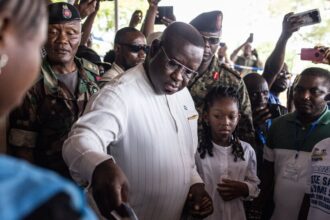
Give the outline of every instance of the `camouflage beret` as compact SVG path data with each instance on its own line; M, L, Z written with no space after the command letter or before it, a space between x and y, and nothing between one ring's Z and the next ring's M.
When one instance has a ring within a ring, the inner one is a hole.
M190 22L191 25L193 26L198 30L204 32L217 32L221 31L222 23L222 16L223 16L221 11L213 11L209 12L206 12L199 15Z
M56 24L68 22L76 20L81 20L81 18L78 10L73 5L63 2L60 2L58 3L49 4L48 6L49 18L49 24Z

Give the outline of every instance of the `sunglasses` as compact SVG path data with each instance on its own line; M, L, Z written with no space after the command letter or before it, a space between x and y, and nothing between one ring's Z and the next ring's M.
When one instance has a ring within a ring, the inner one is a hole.
M187 67L176 60L174 59L169 58L169 57L165 51L165 50L162 45L161 48L161 49L163 52L168 61L166 64L166 68L169 70L174 72L174 71L183 69L183 75L186 79L190 79L197 75L197 72Z
M146 53L148 53L150 48L148 45L138 45L130 44L120 43L120 45L126 46L130 51L134 53L138 53L141 49L142 50Z
M212 45L219 44L220 40L220 37L210 37L203 35L202 35L204 39L204 41L209 43L210 44L214 44Z

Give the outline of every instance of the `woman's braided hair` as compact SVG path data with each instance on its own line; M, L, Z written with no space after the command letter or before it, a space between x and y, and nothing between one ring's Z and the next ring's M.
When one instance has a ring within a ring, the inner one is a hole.
M239 96L237 91L233 87L221 86L215 86L208 92L204 100L203 114L207 113L215 101L222 98L230 98L236 102L239 108ZM213 155L213 149L212 138L211 127L207 124L203 118L202 120L202 130L200 144L198 150L202 159L206 157L206 153L212 157ZM244 160L244 151L242 147L241 143L236 133L236 128L232 135L231 141L232 147L232 153L234 156L234 161L236 162L238 158Z

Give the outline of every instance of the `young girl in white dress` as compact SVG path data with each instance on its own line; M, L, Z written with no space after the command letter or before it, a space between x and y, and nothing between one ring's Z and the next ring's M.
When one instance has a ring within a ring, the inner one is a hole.
M238 94L234 88L218 86L211 89L205 98L204 107L204 111L202 117L203 130L200 143L196 157L196 161L198 170L205 183L206 189L213 200L214 213L205 219L212 220L242 220L246 219L243 203L244 200L250 200L257 197L260 191L258 187L259 180L256 174L256 155L251 145L238 139L235 130L240 118L239 107Z

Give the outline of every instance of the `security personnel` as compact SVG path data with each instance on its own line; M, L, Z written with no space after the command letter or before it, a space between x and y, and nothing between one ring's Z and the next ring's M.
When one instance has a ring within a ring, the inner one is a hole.
M237 134L240 139L249 143L253 146L255 146L254 131L252 119L252 112L249 97L245 85L238 72L226 65L219 63L218 59L215 55L219 45L222 26L222 20L223 16L221 11L211 11L199 15L190 22L201 34L203 36L205 43L203 60L196 76L190 82L188 87L195 102L196 108L201 116L202 115L203 107L203 101L205 96L210 89L211 88L216 85L230 86L236 88L240 95L240 111L241 117L238 125Z
M30 90L24 100L23 105L10 114L10 123L8 135L9 153L18 157L24 158L33 163L55 171L66 177L70 177L68 170L62 158L62 146L64 141L67 137L72 125L82 114L88 101L93 94L99 90L95 80L98 75L98 67L94 64L86 60L75 57L81 38L81 19L78 10L72 5L65 3L55 3L48 5L49 17L48 37L45 47L47 54L41 66L41 73L39 78L35 84Z

